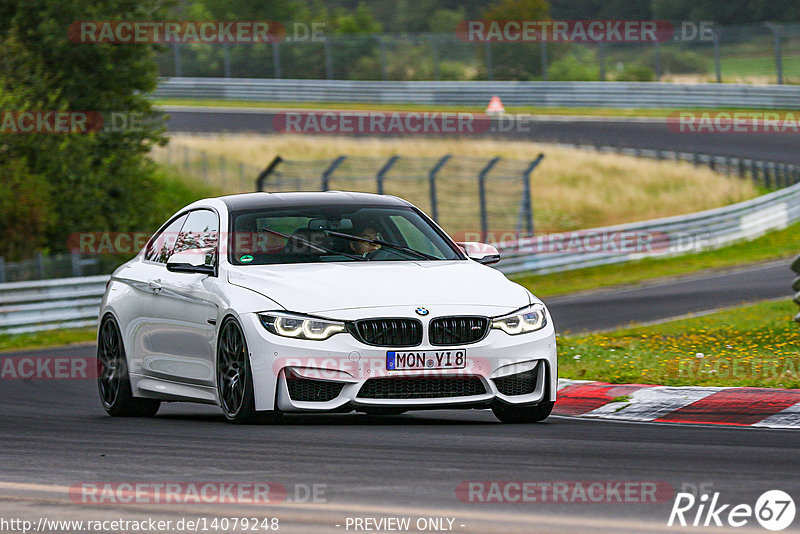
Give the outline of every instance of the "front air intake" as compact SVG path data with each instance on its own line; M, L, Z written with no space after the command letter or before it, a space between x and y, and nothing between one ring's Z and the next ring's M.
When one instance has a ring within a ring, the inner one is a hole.
M480 395L487 392L481 379L477 376L457 377L435 377L401 377L373 378L366 381L358 393L358 397L373 399L415 399L461 397Z
M409 347L419 345L422 341L422 325L419 320L408 318L380 318L359 320L348 325L350 333L358 340L368 345L387 347Z
M433 319L430 323L429 328L429 340L432 345L444 346L455 345L463 345L478 342L485 336L488 331L489 325L489 319L485 317L465 316L454 316L452 317L441 317Z
M537 364L534 368L528 371L505 376L493 379L498 391L504 395L511 396L526 395L534 392L536 388L539 364Z

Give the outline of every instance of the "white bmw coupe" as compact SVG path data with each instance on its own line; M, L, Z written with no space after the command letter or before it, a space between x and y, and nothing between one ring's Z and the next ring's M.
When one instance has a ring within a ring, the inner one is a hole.
M176 213L154 235L140 253L113 273L101 305L98 335L98 386L104 409L113 416L153 416L163 401L189 401L218 405L231 423L268 421L288 412L364 412L372 414L396 414L410 410L456 408L490 409L503 422L536 422L548 418L556 398L557 358L555 331L548 311L540 300L487 264L500 260L496 248L478 243L457 243L419 209L397 197L362 193L323 192L315 193L251 193L199 200Z

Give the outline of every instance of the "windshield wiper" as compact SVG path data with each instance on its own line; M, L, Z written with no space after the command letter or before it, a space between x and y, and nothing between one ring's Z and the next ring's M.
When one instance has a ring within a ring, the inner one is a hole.
M333 231L325 230L326 233L334 237L340 237L349 240L376 244L401 251L421 259L436 260L441 259L432 255L402 246L377 239L371 239L353 235Z
M289 236L270 229L264 228L260 230L286 239L290 241L295 240L319 251L336 255L342 255L360 261L369 261L368 258L347 253L333 250L314 243L298 236Z

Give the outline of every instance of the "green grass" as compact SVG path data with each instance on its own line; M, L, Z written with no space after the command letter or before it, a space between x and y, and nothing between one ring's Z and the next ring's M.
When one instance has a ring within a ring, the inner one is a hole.
M721 59L721 72L723 77L730 76L737 76L741 77L754 76L765 76L774 78L778 75L774 55L767 54L762 56L750 57L730 57ZM792 55L784 55L782 61L784 78L795 79L800 71L800 57Z
M800 326L792 320L798 308L791 300L764 303L722 311L709 315L674 321L654 326L621 329L610 333L562 337L559 341L559 377L570 379L585 379L613 383L640 383L679 386L691 385L710 386L742 386L788 388L800 388Z
M521 284L540 297L545 297L613 286L635 284L659 278L690 274L702 270L731 268L751 263L795 257L800 251L800 223L796 223L783 230L772 232L754 240L740 243L715 250L660 259L652 258L616 265L608 265L542 275L521 274L510 277L515 281Z
M96 340L96 328L79 328L77 329L65 329L19 334L0 334L0 350L1 352L62 346L77 343L92 342Z
M197 106L220 107L243 107L289 109L301 108L306 109L362 110L419 112L428 111L437 111L479 113L485 111L484 107L408 104L348 103L294 102L276 102L200 99L155 99L154 104L158 106ZM566 115L608 117L666 117L678 110L678 108L665 108L643 109L639 108L553 107L519 106L521 107L505 107L509 114ZM719 108L714 111L755 111L744 108ZM680 111L709 111L704 108L679 108Z

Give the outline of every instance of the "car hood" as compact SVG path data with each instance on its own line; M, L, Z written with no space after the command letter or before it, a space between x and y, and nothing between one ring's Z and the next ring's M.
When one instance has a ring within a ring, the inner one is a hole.
M510 281L500 272L472 261L444 261L401 262L297 264L259 266L231 266L227 277L231 284L253 290L278 303L288 310L305 313L315 313L356 308L396 306L422 306L443 305L508 307L510 311L526 305L530 302L529 293L523 287Z

